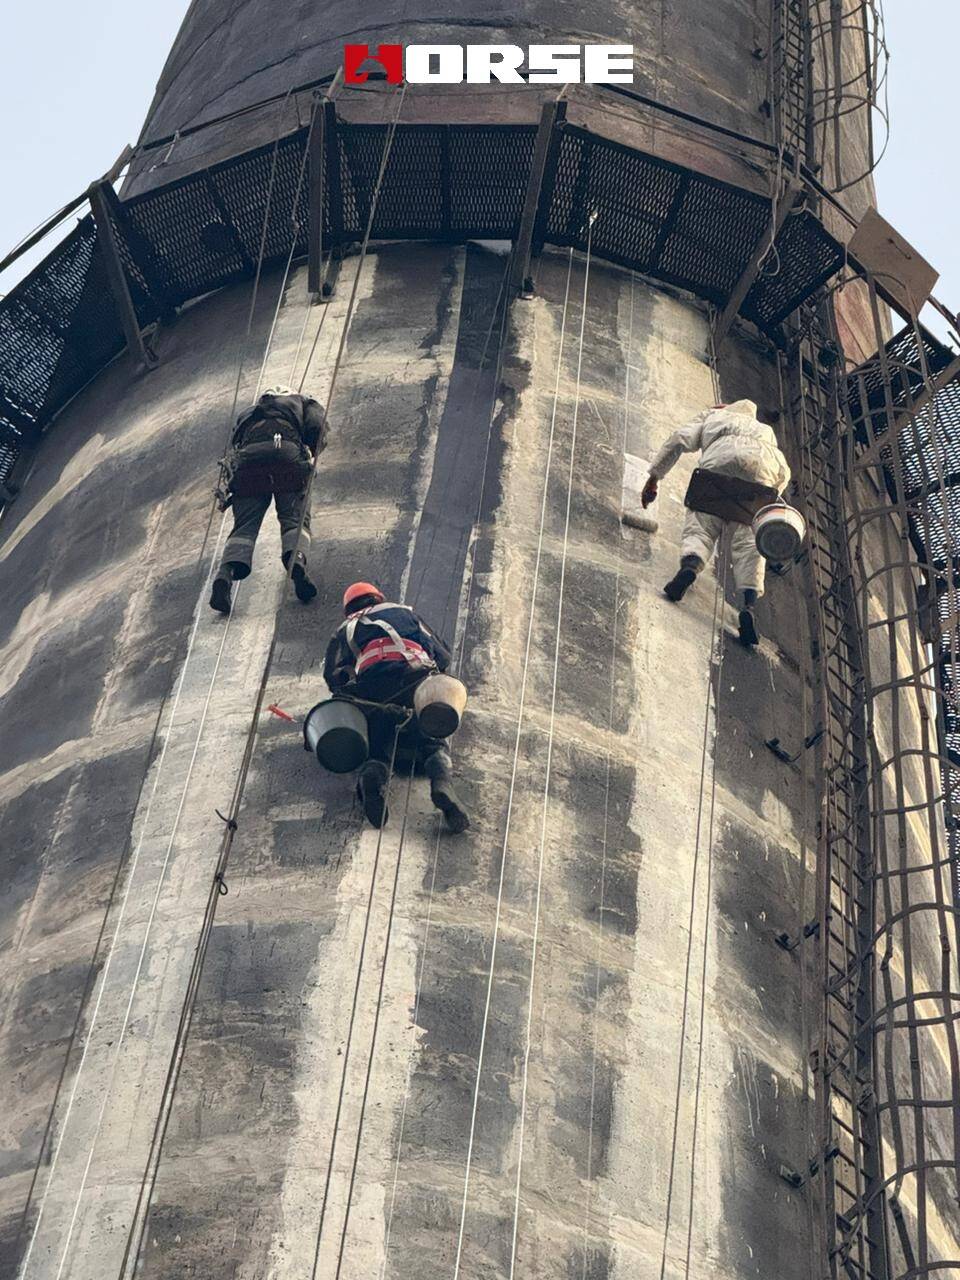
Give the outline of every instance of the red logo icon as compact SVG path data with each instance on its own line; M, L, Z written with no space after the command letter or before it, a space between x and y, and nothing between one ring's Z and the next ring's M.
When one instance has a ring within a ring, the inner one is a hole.
M382 44L372 53L368 44L347 44L345 48L344 69L344 79L346 84L361 84L367 81L369 72L359 70L366 61L378 62L385 71L387 82L394 85L403 84L403 46L399 44Z

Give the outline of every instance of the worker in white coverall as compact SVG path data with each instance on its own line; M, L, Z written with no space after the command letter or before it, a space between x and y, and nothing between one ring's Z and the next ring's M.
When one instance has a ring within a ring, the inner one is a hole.
M771 427L757 420L757 405L747 399L715 407L702 413L670 436L653 460L641 499L645 508L657 497L659 481L671 470L683 452L700 452L699 468L783 492L790 479L790 469ZM663 589L670 601L679 602L713 554L726 523L732 524L731 554L736 588L742 598L739 620L740 639L746 646L759 643L752 606L763 593L765 568L751 526L688 508L682 532L680 570Z

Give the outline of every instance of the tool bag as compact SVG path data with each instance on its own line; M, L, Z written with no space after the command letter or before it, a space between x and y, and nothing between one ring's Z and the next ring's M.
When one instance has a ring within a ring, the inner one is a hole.
M281 493L300 492L308 482L313 466L312 455L293 428L282 419L270 418L254 422L244 434L242 441L229 449L222 462L223 474L222 484L230 498L258 496Z
M698 467L692 474L684 500L686 506L692 510L719 517L724 520L749 525L759 510L778 501L779 494L772 487Z

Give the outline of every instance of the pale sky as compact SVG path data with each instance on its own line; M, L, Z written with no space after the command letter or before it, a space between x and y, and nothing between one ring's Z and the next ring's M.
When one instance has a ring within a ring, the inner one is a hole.
M69 0L50 0L45 4L21 2L4 6L5 54L0 82L0 168L6 179L0 209L0 257L45 218L109 168L126 143L135 141L164 61L188 5L188 0ZM889 147L876 176L881 212L942 272L936 293L954 311L960 310L960 252L957 211L960 188L953 151L956 110L955 79L960 40L960 0L886 0L886 20L891 56L889 82L892 129ZM10 289L20 276L21 263L0 277L0 292ZM23 265L31 265L47 250L42 250Z

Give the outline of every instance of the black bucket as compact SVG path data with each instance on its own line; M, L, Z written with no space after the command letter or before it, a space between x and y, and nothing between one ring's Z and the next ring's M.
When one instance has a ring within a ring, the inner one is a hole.
M332 773L347 773L358 769L368 758L368 738L366 718L361 710L348 700L335 698L323 701L312 708L304 720L304 748L315 754L320 764Z

